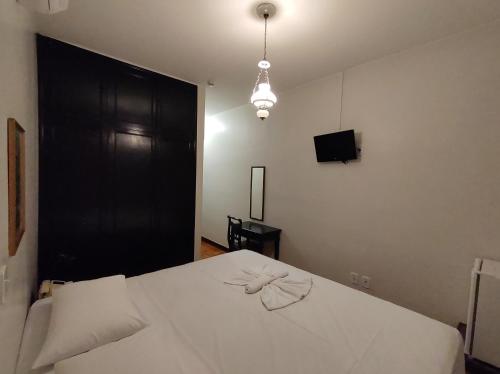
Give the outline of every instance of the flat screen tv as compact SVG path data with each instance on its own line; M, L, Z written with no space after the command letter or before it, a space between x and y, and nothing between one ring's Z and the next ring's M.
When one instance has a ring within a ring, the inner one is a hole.
M346 163L348 161L357 159L357 150L355 140L354 130L347 130L328 134L315 136L314 139L317 161L322 162L338 161Z

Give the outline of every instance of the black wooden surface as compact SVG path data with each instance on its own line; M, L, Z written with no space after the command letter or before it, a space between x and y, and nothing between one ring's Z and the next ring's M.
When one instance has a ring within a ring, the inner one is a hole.
M261 243L262 247L265 241L274 241L274 256L276 260L279 260L280 252L280 241L281 229L273 227L250 221L246 221L242 223L241 230L241 236L245 237L248 239L257 241Z
M81 280L120 273L131 276L193 261L196 169L196 138L197 86L133 66L46 37L38 36L40 160L39 221L39 279Z

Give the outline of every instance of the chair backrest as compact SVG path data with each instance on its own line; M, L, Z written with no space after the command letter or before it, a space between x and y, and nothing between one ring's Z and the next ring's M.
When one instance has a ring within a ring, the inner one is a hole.
M238 218L232 217L228 215L228 223L227 236L228 246L231 251L238 250L242 249L241 234L242 220Z

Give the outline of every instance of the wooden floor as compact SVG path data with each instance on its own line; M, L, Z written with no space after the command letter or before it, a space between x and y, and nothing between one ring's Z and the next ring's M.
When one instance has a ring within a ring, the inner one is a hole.
M227 253L227 252L220 248L220 246L215 245L211 242L203 238L202 239L201 244L200 255L200 259L204 259L222 254ZM268 246L264 247L263 254L272 258L274 258L274 246Z
M219 248L219 247L215 246L204 239L202 239L200 253L200 258L203 259L215 256L226 253L226 252Z

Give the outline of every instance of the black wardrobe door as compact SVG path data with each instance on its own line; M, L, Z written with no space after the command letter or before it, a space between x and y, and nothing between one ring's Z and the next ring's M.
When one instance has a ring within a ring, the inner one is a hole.
M129 275L139 274L150 269L148 265L150 263L151 253L154 249L151 241L153 212L152 141L152 137L118 132L114 134L115 144L113 179L113 212L114 220L113 235L114 239L111 248L115 255L114 260L120 263L122 273Z
M96 67L96 62L91 56L79 54L75 48L46 39L39 40L38 48L39 56L39 117L40 129L39 210L39 275L41 279L86 279L98 273L95 264L99 264L101 219L102 215L103 183L103 172L99 166L103 159L102 129L100 115L101 89L101 75Z
M43 171L44 186L40 209L40 217L43 221L42 229L43 239L40 244L43 249L41 259L45 261L44 273L57 275L57 279L85 279L89 277L89 271L94 264L99 264L100 238L102 187L102 173L95 166L101 162L102 152L100 130L93 128L71 127L66 123L50 127L44 136L44 144L46 155ZM93 275L96 269L90 271Z
M159 136L158 141L158 155L160 170L157 198L159 203L159 221L161 241L169 243L170 260L173 265L183 264L194 259L194 236L196 181L196 114L197 92L196 87L176 80L163 80L158 87L158 104L157 111ZM191 251L184 250L191 247Z
M155 251L154 230L153 226L155 205L153 192L156 176L154 160L154 147L156 135L154 128L154 80L149 73L129 66L117 63L108 68L109 74L107 78L104 109L106 119L104 125L108 136L106 140L109 162L106 170L108 195L105 231L107 240L106 266L128 276L132 276L166 267L166 262L155 263L152 258Z
M168 244L168 261L170 266L182 264L193 260L194 252L194 240L193 232L194 228L195 190L195 175L193 171L195 164L194 151L190 143L169 141L162 139L159 143L160 162L162 166L162 172L158 180L158 186L159 230L160 242ZM185 249L190 247L191 251Z

